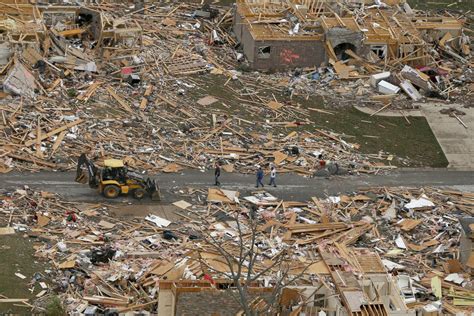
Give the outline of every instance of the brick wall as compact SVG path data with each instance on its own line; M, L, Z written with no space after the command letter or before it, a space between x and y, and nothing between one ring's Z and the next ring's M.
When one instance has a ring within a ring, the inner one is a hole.
M297 67L305 67L320 66L321 63L326 61L326 54L324 45L322 41L314 40L290 40L286 41L282 40L273 40L269 41L256 41L255 44L254 58L250 59L247 55L253 69L260 70L275 70L293 69ZM259 58L258 53L259 48L264 46L270 46L271 48L270 57L265 59Z

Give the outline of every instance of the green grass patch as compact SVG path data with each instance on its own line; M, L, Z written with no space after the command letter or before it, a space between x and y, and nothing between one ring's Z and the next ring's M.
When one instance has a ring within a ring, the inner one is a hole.
M66 311L59 297L55 296L53 296L48 302L46 309L45 315L48 316L63 316L67 315Z
M473 5L473 0L428 0L430 1L422 0L408 0L408 2L412 8L422 10L440 9L461 10L468 10L472 9Z
M371 116L354 108L344 108L342 109L328 109L335 114L333 115L316 112L312 115L311 119L315 124L318 127L346 135L344 138L353 143L361 144L360 151L364 153L376 153L383 151L394 155L401 158L406 158L410 160L409 167L419 167L423 166L432 167L446 167L448 162L427 121L424 117L408 117L410 124L402 117L393 117ZM322 108L321 104L310 104L314 108Z
M297 97L290 101L288 97L279 91L264 90L258 94L269 99L273 93L280 102L290 102L294 105L299 105L304 108L317 108L332 111L334 115L327 114L311 111L311 116L307 118L315 124L301 126L293 130L306 130L323 129L342 134L347 141L360 144L360 152L370 154L376 154L381 151L392 154L396 157L409 159L409 164L402 164L405 160L395 160L391 163L402 166L417 167L446 167L448 163L426 119L422 117L409 117L410 124L402 117L393 117L371 116L349 106L336 109L324 107L322 99L318 97L312 97L307 100ZM228 81L225 76L205 75L193 78L199 85L194 89L190 89L187 96L194 101L206 95L212 95L221 101L207 107L210 113L222 113L262 124L267 119L274 120L273 112L265 111L271 115L263 115L254 109L264 106L264 104L252 104L253 109L246 106L237 98L244 98L237 93L245 92L242 85L234 81L229 82L225 87L224 83ZM245 124L241 126L253 131L268 132L258 129L257 125L249 126ZM274 128L272 132L288 133L294 129ZM289 119L281 116L277 121L284 121ZM252 88L252 82L247 87ZM241 81L245 84L245 80Z

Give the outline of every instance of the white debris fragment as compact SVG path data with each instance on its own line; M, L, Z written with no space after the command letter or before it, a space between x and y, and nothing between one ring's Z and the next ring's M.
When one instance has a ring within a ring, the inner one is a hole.
M145 220L149 221L156 224L159 227L166 227L170 225L171 223L171 222L158 216L151 214L146 217L145 216Z
M423 194L419 199L411 199L410 202L405 205L405 208L410 209L422 208L427 207L434 207L435 205L434 203L429 200L428 200L427 196Z

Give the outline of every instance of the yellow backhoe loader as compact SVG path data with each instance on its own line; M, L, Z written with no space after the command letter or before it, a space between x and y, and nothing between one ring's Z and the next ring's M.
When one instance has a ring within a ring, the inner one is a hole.
M116 198L121 194L132 194L134 198L141 199L148 195L153 200L161 200L159 188L154 179L146 178L125 166L122 160L112 159L108 159L104 160L104 168L98 168L89 160L85 154L82 154L78 160L76 177L75 181L83 184L88 183L91 188L97 188L102 195L107 198Z

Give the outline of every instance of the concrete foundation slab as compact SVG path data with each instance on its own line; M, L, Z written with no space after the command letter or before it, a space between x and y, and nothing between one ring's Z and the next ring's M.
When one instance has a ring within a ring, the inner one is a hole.
M420 104L422 111L426 118L444 153L449 162L449 168L470 169L474 169L474 108L465 108L459 104L449 104L427 103L425 104ZM467 114L458 116L468 127L467 129L454 117L444 114L440 114L441 109L455 108Z

